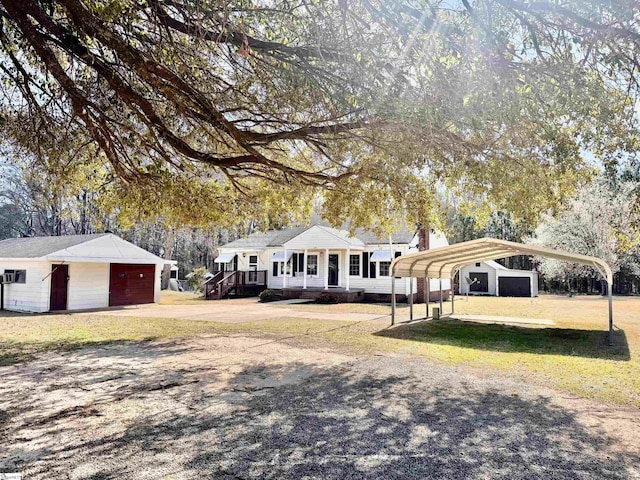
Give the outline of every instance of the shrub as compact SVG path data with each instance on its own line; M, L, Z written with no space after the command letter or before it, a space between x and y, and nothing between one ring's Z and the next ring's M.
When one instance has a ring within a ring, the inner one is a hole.
M198 267L193 270L189 276L187 280L188 285L190 289L196 293L200 293L204 290L205 276L208 272L207 267Z
M329 293L323 293L316 299L316 303L321 304L333 304L338 303L337 298L333 295Z
M259 294L259 298L260 302L265 303L281 300L283 299L283 296L279 293L275 291L270 289L266 289Z

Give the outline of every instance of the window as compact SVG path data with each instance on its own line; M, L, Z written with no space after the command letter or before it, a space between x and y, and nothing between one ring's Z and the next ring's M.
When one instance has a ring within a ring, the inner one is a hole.
M14 276L14 283L19 283L23 284L26 283L26 270L19 270L5 269L4 273L7 274L13 274Z
M293 252L291 261L293 266L293 275L296 276L302 276L302 272L304 271L304 254L302 253L294 253Z
M380 262L379 263L379 273L381 277L384 276L389 276L390 264L392 263L388 261L382 261Z
M256 282L257 280L258 257L257 255L256 255L250 255L249 258L249 268L248 281L251 282Z
M481 265L481 263L480 262L476 262L475 265L476 267L480 267Z
M369 277L373 279L376 278L376 262L372 262L370 261L368 262L369 266ZM369 258L371 257L372 253L371 251L369 254Z
M171 270L170 274L170 278L173 279L177 279L178 275L178 271L176 270Z
M359 276L360 274L360 262L361 258L359 254L355 255L350 255L349 266L349 275L352 276Z
M307 260L307 275L311 275L313 276L318 275L318 256L316 255L308 255Z
M394 254L394 258L397 258L401 256L402 254L403 253L399 251L395 251ZM403 277L396 277L398 276L394 277L398 279L401 278Z

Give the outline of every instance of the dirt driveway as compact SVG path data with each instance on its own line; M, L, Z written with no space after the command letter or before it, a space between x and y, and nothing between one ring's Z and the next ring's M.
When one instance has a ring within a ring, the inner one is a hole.
M99 315L128 317L133 316L140 318L170 318L174 319L212 321L226 323L242 323L279 318L300 318L357 321L362 321L388 318L388 315L359 313L340 313L312 312L296 309L295 305L284 308L282 302L263 303L250 299L241 299L237 300L203 301L196 304L180 305L146 304L103 311Z
M0 472L21 471L26 479L246 479L371 479L446 478L565 479L640 478L640 422L637 409L612 408L496 377L482 378L470 371L400 355L365 355L360 357L263 338L231 335L204 337L167 343L124 343L63 353L48 353L31 362L0 368Z

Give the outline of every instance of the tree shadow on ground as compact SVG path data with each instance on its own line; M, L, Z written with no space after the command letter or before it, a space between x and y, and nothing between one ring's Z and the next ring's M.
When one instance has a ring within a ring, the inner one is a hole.
M608 346L608 332L597 330L589 330L558 328L537 328L445 319L447 320L433 320L401 325L394 328L388 328L375 333L374 335L391 338L431 343L502 352L520 352L587 357L623 361L630 361L629 347L624 330L614 330L614 346Z
M133 478L300 479L348 479L579 478L630 478L629 466L639 465L640 455L611 452L612 439L593 428L588 432L572 413L543 397L489 386L439 373L403 374L417 368L410 360L375 358L363 368L349 364L336 367L295 364L246 367L227 382L222 390L213 392L204 386L197 398L191 397L189 408L147 416L127 423L123 431L88 436L74 435L68 443L33 453L41 459L28 470L30 478L66 478L73 470L76 477L94 480ZM173 395L184 400L194 393L176 389Z
M115 339L99 341L76 339L62 339L50 341L0 341L0 367L13 365L30 361L34 359L37 355L49 352L68 352L86 348L87 349L131 344L143 342L150 342L156 340L156 337L148 337L140 340Z

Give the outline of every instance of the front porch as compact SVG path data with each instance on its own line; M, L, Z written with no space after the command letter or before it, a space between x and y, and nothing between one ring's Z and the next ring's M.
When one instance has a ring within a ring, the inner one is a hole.
M284 299L302 299L315 300L325 294L333 295L338 303L350 303L364 300L364 289L360 288L352 288L348 290L346 288L336 287L330 287L326 289L319 287L309 287L305 288L293 286L280 289L277 291L281 292Z

